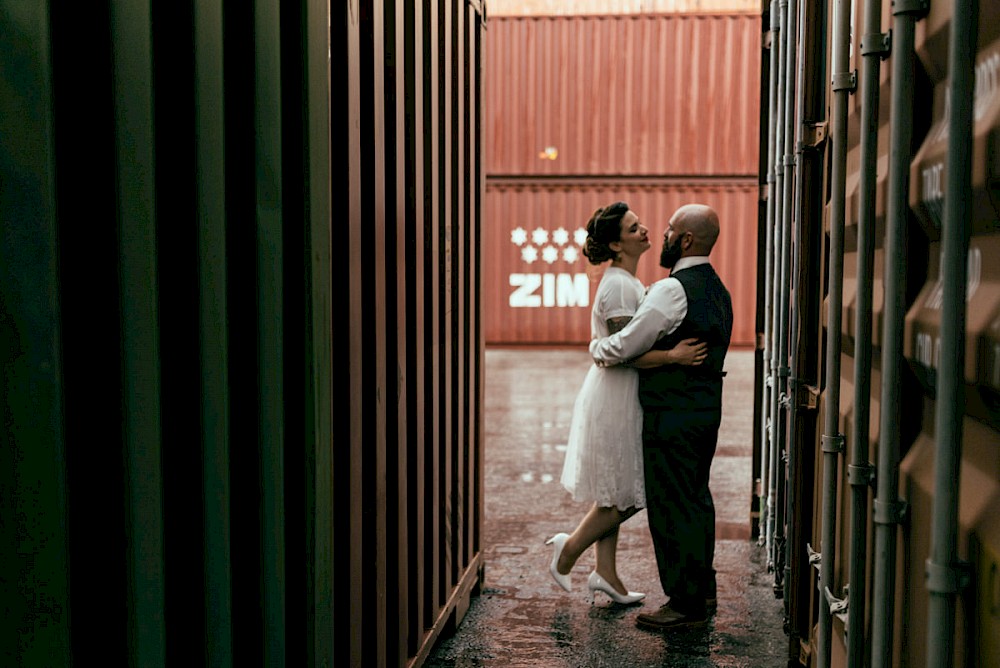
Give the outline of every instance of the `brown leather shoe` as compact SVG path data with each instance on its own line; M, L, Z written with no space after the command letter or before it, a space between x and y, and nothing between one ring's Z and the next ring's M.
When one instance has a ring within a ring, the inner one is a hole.
M636 623L638 627L658 630L672 628L687 628L704 626L707 622L707 614L703 613L700 615L684 614L674 610L668 603L661 606L657 611L650 613L641 613L637 615Z

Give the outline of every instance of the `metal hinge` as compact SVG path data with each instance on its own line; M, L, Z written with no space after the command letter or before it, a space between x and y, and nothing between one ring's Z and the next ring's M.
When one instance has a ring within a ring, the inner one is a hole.
M851 486L867 487L872 485L875 481L875 467L870 463L856 465L848 465L848 481Z
M827 134L827 122L804 122L803 127L802 140L800 144L802 147L815 148L819 146L826 140Z
M843 453L845 449L845 437L841 434L830 436L824 434L821 437L821 448L823 452L836 454Z
M929 9L929 0L892 0L892 9L893 15L913 14L919 17L925 15Z
M899 499L889 502L877 499L873 503L873 519L876 524L891 525L902 524L907 518L908 514L909 504L903 500Z
M856 71L844 72L840 72L833 75L831 82L831 90L835 92L837 91L846 90L853 93L856 89L857 83L857 72Z
M972 571L970 562L959 560L950 564L940 564L933 562L931 558L927 558L925 565L926 587L929 592L945 594L956 594L967 588L972 580Z
M819 395L819 389L813 386L799 383L796 387L796 407L801 409L814 410L818 409Z
M889 56L891 51L891 31L888 33L871 33L867 34L862 38L861 45L861 51L862 55L877 55L883 60Z

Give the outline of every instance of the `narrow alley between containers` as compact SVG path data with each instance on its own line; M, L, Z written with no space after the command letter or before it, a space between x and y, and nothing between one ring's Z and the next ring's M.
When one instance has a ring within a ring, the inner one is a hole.
M567 594L555 584L548 571L551 549L543 541L557 532L571 531L588 508L573 501L559 482L573 402L590 362L586 348L487 348L486 352L484 582L454 634L444 634L423 665L432 668L531 666L726 667L769 668L787 665L788 639L783 631L783 602L774 594L774 577L766 562L766 552L751 535L754 351L732 349L727 357L723 421L711 481L717 516L718 610L706 628L652 632L635 627L637 613L653 610L666 601L657 581L655 561L644 510L621 526L618 550L619 573L630 588L648 593L644 603L632 606L619 605L600 595L593 604L587 602L586 578L594 563L593 549L586 551L573 570L575 590Z

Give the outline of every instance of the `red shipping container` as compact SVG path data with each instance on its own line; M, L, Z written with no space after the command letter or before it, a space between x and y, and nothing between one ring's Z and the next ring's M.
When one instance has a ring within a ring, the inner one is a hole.
M733 346L755 345L758 195L757 182L743 179L641 181L599 179L523 181L492 179L487 182L484 211L483 248L483 303L486 344L585 344L590 338L590 310L596 287L606 265L592 266L580 251L586 235L585 226L595 209L617 200L626 200L650 231L652 247L640 260L637 276L647 285L668 273L657 265L664 231L671 214L684 203L699 202L715 207L720 217L721 233L711 261L732 294L734 310Z
M571 176L604 175L661 177L684 176L750 176L758 174L760 100L761 16L749 14L696 14L675 13L598 16L490 17L487 30L483 57L485 170L488 176Z

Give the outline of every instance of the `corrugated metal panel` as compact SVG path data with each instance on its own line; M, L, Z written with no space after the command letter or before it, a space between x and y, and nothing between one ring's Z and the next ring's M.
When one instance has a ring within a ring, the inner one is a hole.
M18 14L0 10L0 34L20 37L0 58L0 130L4 144L0 183L18 183L16 197L0 196L0 388L0 411L7 427L0 450L1 527L0 556L5 610L5 665L419 666L442 631L459 623L482 582L484 340L480 305L483 166L481 145L483 5L475 0L339 5L331 22L325 0L288 3L266 0L224 12L220 0L187 5L114 2L97 13L83 3L37 3ZM330 97L346 110L342 122L330 126ZM93 216L84 226L73 212L80 201ZM331 180L330 165L347 166L348 177Z
M489 0L489 16L569 15L610 14L634 14L672 12L708 12L717 13L734 11L760 13L762 5L761 0L574 0L570 2L563 0Z
M960 457L961 476L955 483L958 517L957 534L958 557L967 562L970 558L969 547L977 543L997 543L996 512L1000 503L1000 484L997 473L1000 462L1000 433L978 420L967 416L961 419L962 450ZM935 498L935 461L939 447L934 426L935 401L927 396L924 400L922 431L901 462L900 496L906 501L909 520L913 527L932 527ZM975 582L970 589L968 614L971 618L967 624L958 624L955 629L954 666L996 666L995 640L984 642L978 635L984 627L995 626L996 580L995 573L986 588ZM909 630L912 639L914 631L928 628L930 596L924 567L901 568L896 584L896 628ZM921 637L906 643L905 633L896 656L900 656L900 665L928 665L928 647ZM906 557L914 561L932 553L932 531L907 531L905 543ZM973 592L986 596L977 600L972 597ZM974 614L984 608L985 619Z
M1000 39L996 39L978 51L976 59L976 85L974 101L974 117L972 163L972 233L995 232L998 227L996 220L996 205L1000 197L1000 190L997 186L997 171L994 146L1000 129L1000 85L997 78L1000 73ZM944 196L946 181L949 138L948 81L942 80L934 85L934 103L931 127L911 165L909 198L910 204L931 240L938 238L944 217Z
M973 546L997 546L995 513L1000 485L997 475L1000 449L1000 428L995 399L1000 382L1000 358L996 344L997 316L1000 311L1000 277L994 260L1000 251L996 219L997 186L994 147L1000 124L1000 87L996 84L1000 56L1000 5L982 2L979 9L972 138L969 233L966 270L964 342L964 380L967 387L959 448L961 462L956 487L958 524L957 557L970 562L974 571L996 568L996 561L984 563L980 550L966 552ZM953 3L932 3L928 15L916 24L916 52L932 86L933 105L930 126L910 166L909 203L924 231L917 242L927 242L926 280L906 314L902 351L924 392L923 429L901 464L901 494L909 505L910 526L934 527L939 509L934 471L940 464L938 435L948 432L934 427L939 415L934 399L941 390L942 286L949 268L942 265L940 233L945 222L945 196L949 156L949 48ZM986 639L995 633L996 588L974 586L962 592L963 612L973 621L954 630L954 665L996 665L997 644ZM909 598L896 609L897 628L928 629L930 599L922 568L904 570L896 590ZM916 562L932 552L931 531L906 533L904 560ZM897 639L901 658L914 666L926 662L930 651L924 642L909 643Z
M792 462L804 449L784 447L783 431L772 431L771 414L756 417L763 443L788 459L788 480L790 519L772 535L783 540L787 555L807 554L792 532L804 533L813 546L825 541L824 524L836 531L832 556L824 548L823 563L835 570L827 585L832 593L850 587L851 603L872 604L874 591L848 574L849 553L860 544L868 550L863 563L876 564L868 540L885 517L853 513L851 495L878 492L876 507L884 501L883 489L865 490L847 466L856 460L879 462L887 445L899 450L888 459L901 462L898 496L906 502L907 519L897 535L897 567L892 570L896 605L889 624L890 637L880 639L898 665L923 665L933 653L926 644L932 597L923 565L931 551L933 533L945 507L959 519L953 539L957 559L969 562L975 574L996 573L998 536L996 518L1000 429L996 400L1000 379L997 315L1000 310L1000 275L989 262L1000 254L996 212L997 193L994 147L1000 126L1000 98L997 73L1000 56L1000 4L979 4L978 34L967 35L977 46L971 185L961 198L967 205L968 247L965 294L963 373L957 388L965 414L956 418L946 384L954 369L942 363L942 285L963 263L940 258L946 176L955 138L949 136L949 41L956 4L931 2L928 13L916 22L917 78L894 82L890 74L906 32L892 34L892 52L880 68L877 163L861 165L858 138L872 126L860 117L864 77L848 100L847 209L843 263L843 347L838 374L809 379L810 367L794 357L798 387L824 386L817 414L840 410L839 426L848 449L833 461L836 479L832 499L823 497L828 486L820 482L831 461L812 468L811 495L797 492L806 486L792 477ZM950 665L997 665L996 587L986 575L987 585L963 587L957 596L958 616L947 640L955 652ZM808 592L785 587L793 659L815 663L821 642L817 616L826 608L814 569L792 556L787 572L808 572ZM889 238L886 225L890 111L893 127L913 129L907 187L910 209L923 228ZM802 55L826 49L836 32L832 2L813 22L808 5L795 60L819 82L832 80ZM811 230L809 195L817 171L825 184L831 178L829 152L845 128L834 128L820 154L826 164L816 171L799 162L792 203L805 214L795 232ZM852 340L864 306L873 318L873 346L896 346L898 333L891 327L901 305L906 311L902 350L908 364L901 370L877 349L870 360L862 359L864 340ZM859 196L863 185L875 185L874 276L859 276ZM854 60L848 71L858 72L863 66L860 47L897 28L899 3L882 3L880 25L865 26L857 2L852 14ZM815 439L803 438L813 411L801 405L778 409L796 443L814 442L805 452L823 452L830 431L815 429ZM843 623L833 618L833 666L853 665L844 649L848 637L866 647L865 629L848 636ZM934 479L954 447L961 459L950 486ZM914 84L913 105L895 110L892 85ZM798 330L780 334L792 340L807 328L812 310L799 307L797 298L792 307ZM792 290L824 296L830 281L800 282L793 278ZM892 270L904 300L895 304L884 280ZM871 306L859 302L863 278L874 297ZM862 370L872 372L869 398L857 391L864 381ZM863 408L869 408L867 444L861 437ZM821 350L834 340L830 331L816 341ZM839 407L828 406L833 387L839 389ZM796 122L823 117L803 110ZM962 437L941 442L938 435L953 436L958 429ZM828 516L819 503L836 508ZM880 423L884 418L895 428L887 430ZM824 100L834 99L829 87Z
M858 145L861 128L860 120L862 96L864 56L861 49L873 46L869 37L869 44L863 44L865 37L870 34L875 38L890 31L893 23L893 3L884 3L881 7L881 15L878 25L865 26L865 12L859 7L854 7L852 21L855 27L854 34L861 37L852 39L850 52L849 70L857 73L857 90L855 94L849 95L847 100L848 120L847 128L848 146L854 149ZM891 66L884 63L879 67L879 94L880 126L888 122L889 104L891 97Z
M935 2L929 6L927 16L915 24L915 48L922 65L933 83L944 81L948 75L948 44L950 37L951 21L954 10L953 2ZM1000 37L1000 6L992 2L980 2L979 7L977 46L979 50L983 50L992 42Z
M484 60L486 172L490 175L756 175L758 171L761 23L759 15L658 15L491 18Z
M595 209L618 199L627 201L650 231L653 246L640 261L638 276L647 285L667 274L658 264L663 234L670 215L682 204L699 201L717 208L723 232L713 253L713 263L732 294L734 309L733 345L754 345L755 339L757 220L758 192L756 182L741 180L710 182L683 180L664 182L582 180L570 182L509 182L492 180L487 184L485 206L483 303L487 344L583 344L590 340L590 312L593 295L604 267L591 266L579 251L585 238L585 224Z
M346 162L351 179L334 182L334 201L349 203L348 261L335 267L334 284L341 286L346 307L333 307L334 349L349 353L350 372L334 376L336 396L348 396L348 416L335 424L333 458L338 512L331 517L333 535L342 536L349 567L336 572L332 588L345 593L331 599L349 642L339 644L329 665L420 667L442 631L459 623L482 583L484 564L482 546L484 451L482 404L484 393L480 247L482 193L485 181L481 149L483 4L471 0L439 0L431 3L361 3L357 15L345 7L346 40L334 38L336 73L331 96L351 101L343 142L333 142L335 164ZM385 593L372 601L365 590Z
M1000 310L1000 268L994 259L1000 256L1000 235L973 235L969 241L966 294L967 316L965 335L965 382L989 387L992 393L1000 389L1000 367L996 350L983 344L995 336ZM903 354L911 363L932 376L940 366L942 294L941 242L932 242L929 251L927 280L906 316ZM974 402L969 402L966 409L970 411L978 407Z

